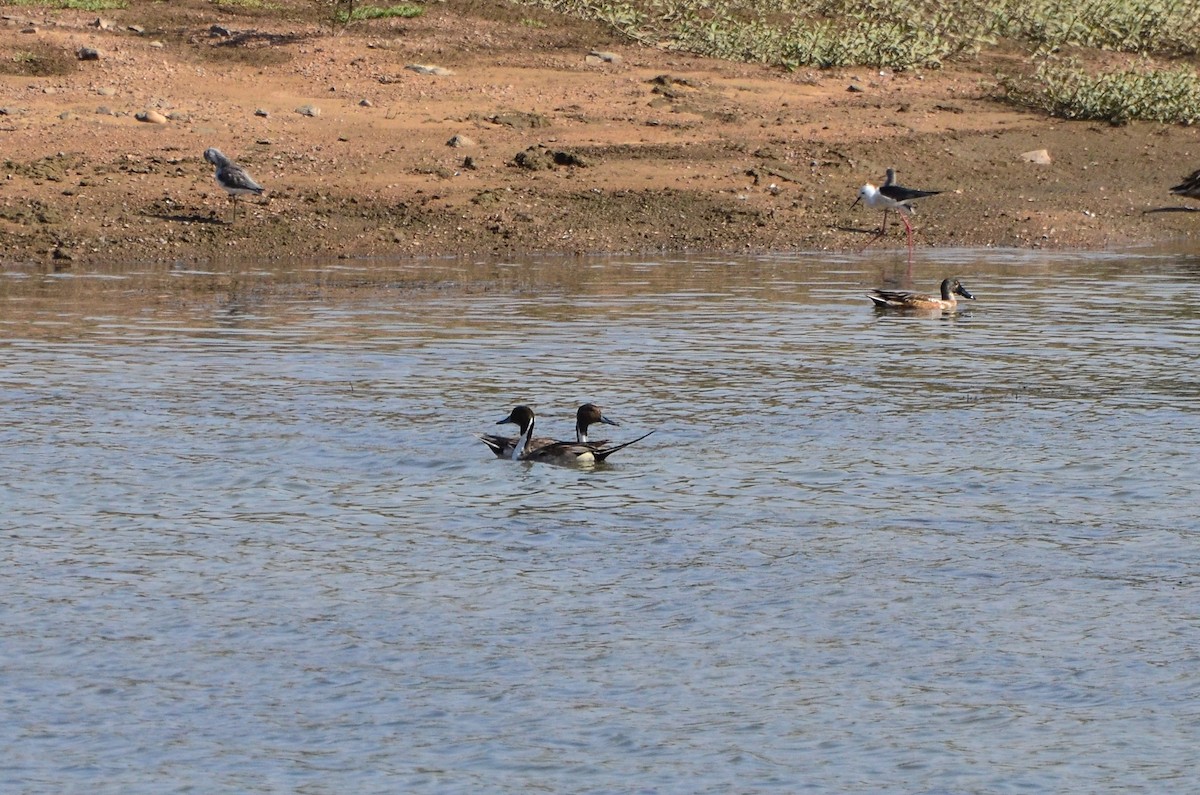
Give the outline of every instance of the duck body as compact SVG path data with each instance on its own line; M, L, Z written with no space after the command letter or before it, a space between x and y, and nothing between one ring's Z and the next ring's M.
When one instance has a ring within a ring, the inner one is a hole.
M587 426L595 422L616 425L612 420L606 421L599 409L592 404L584 404L577 413L577 437L583 437L584 441L543 441L532 436L536 417L531 408L523 405L516 406L509 415L496 424L517 424L521 434L514 441L509 438L490 435L480 435L480 439L499 456L516 461L537 461L568 465L584 465L602 462L613 453L649 436L653 431L628 442L609 446L606 441L594 442L586 441ZM591 419L598 414L600 419Z
M556 442L530 450L523 455L520 460L539 461L564 465L585 465L603 462L612 454L645 438L655 431L651 431L628 442L610 446L604 446L600 443Z
M876 289L867 294L877 309L920 310L954 310L957 305L957 295L970 300L975 300L973 295L965 288L959 280L946 278L940 283L940 296L936 297L930 295L905 291L896 291Z
M596 423L619 426L618 423L604 416L602 410L593 403L585 403L578 408L576 418L576 443L602 448L608 444L607 440L588 441L588 427ZM489 434L481 434L477 436L500 458L511 458L520 438ZM531 437L527 443L527 450L530 451L553 444L567 444L547 437ZM496 424L502 424L512 421L511 416Z

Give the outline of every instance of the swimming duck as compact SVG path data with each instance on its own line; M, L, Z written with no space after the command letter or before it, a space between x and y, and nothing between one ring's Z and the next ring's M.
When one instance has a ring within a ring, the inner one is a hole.
M588 435L589 426L596 423L619 426L618 423L604 416L602 410L593 403L585 403L578 407L576 426L576 443L586 443L598 447L602 447L607 444L607 440L589 442ZM492 434L477 435L500 458L511 458L520 437L509 437ZM529 440L526 446L532 450L557 441L546 437L536 437ZM502 424L511 421L507 418L496 424Z
M867 294L877 309L943 310L955 309L957 302L956 295L975 301L973 294L967 291L959 280L946 278L940 283L940 298L912 292L876 289Z
M1200 170L1197 170L1186 177L1182 183L1170 189L1170 193L1195 199L1200 199Z
M626 443L605 447L597 443L581 442L553 441L537 447L530 447L535 420L534 412L529 406L517 405L508 416L496 424L514 423L520 428L520 435L511 453L506 456L513 460L530 461L540 461L561 464L589 464L601 462L613 453L649 436L653 431Z

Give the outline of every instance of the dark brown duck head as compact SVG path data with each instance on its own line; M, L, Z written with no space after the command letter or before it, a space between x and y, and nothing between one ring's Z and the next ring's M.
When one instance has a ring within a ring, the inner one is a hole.
M619 427L619 423L604 416L601 408L592 403L585 403L580 406L577 411L576 436L579 443L588 442L588 427L593 424L598 423Z

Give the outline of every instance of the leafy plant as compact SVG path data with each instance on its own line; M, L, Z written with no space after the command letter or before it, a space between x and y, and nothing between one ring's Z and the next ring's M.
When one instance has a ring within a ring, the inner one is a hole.
M24 6L36 6L67 10L79 10L93 12L128 8L128 0L7 0L7 5Z
M421 16L425 13L422 7L410 4L400 4L386 7L370 6L364 6L353 9L347 21L392 18L412 18Z
M604 23L631 38L716 57L761 62L791 67L875 65L900 69L937 66L949 58L970 55L1002 38L1044 53L1070 45L1163 55L1189 55L1200 51L1200 16L1195 9L1195 0L511 0L521 5L535 6Z
M406 3L384 7L376 6L361 6L357 0L315 0L318 6L322 7L326 18L334 30L343 29L352 21L388 18L412 18L424 15L424 8L414 4Z
M1200 122L1200 75L1192 67L1182 66L1171 69L1155 69L1148 66L1115 71L1095 73L1082 67L1074 59L1063 62L1048 59L1037 68L1033 79L1008 77L1001 79L1009 100L1064 118L1098 120L1119 124L1140 120L1192 125Z

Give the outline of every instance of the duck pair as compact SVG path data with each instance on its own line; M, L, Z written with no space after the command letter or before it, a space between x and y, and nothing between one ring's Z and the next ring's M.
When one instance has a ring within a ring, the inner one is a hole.
M595 423L618 426L618 423L604 416L602 410L593 403L585 403L577 409L576 440L572 442L533 436L535 417L533 410L525 405L518 405L503 419L495 424L516 424L520 430L519 437L508 437L490 434L477 435L498 457L522 461L539 461L562 464L591 464L601 462L613 453L649 436L653 431L628 442L610 446L607 440L589 441L588 428Z

